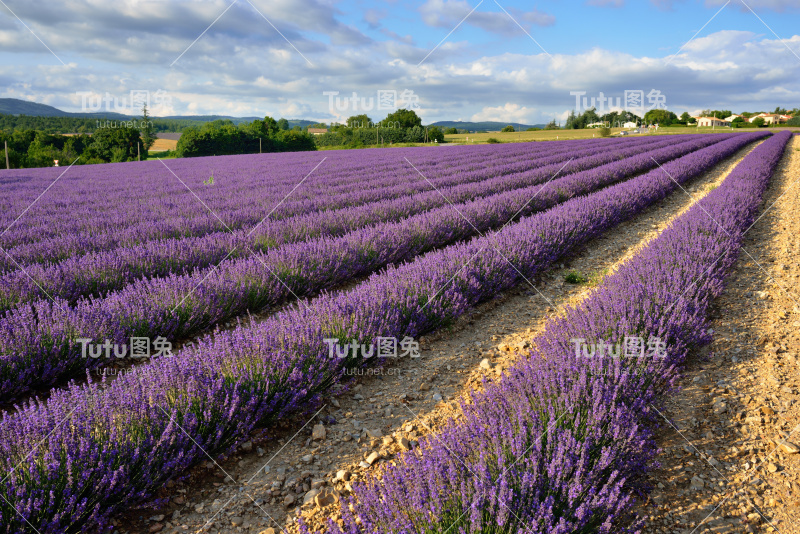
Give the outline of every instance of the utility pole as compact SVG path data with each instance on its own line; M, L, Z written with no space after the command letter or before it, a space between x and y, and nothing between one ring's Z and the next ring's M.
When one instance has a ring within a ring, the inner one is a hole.
M137 161L141 161L140 152L140 145L142 144L137 142Z
M9 161L9 157L8 150L7 141L4 142L5 146L5 150L6 168L9 169L10 169Z
M262 140L263 139L259 138L259 154L263 153L262 152Z

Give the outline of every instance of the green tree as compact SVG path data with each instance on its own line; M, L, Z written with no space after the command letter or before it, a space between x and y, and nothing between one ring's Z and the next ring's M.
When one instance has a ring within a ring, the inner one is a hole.
M585 128L587 125L592 124L597 122L601 122L601 118L596 112L596 110L593 106L585 111L582 115L582 128Z
M364 114L348 117L346 121L346 126L349 128L367 128L371 127L372 123L372 119L368 115Z
M77 164L83 161L78 159L92 142L91 136L85 135L78 135L76 136L69 136L64 144L62 151L61 158L63 161L71 163L77 160Z
M687 125L692 117L687 113L689 112L683 112L680 117L680 122Z
M571 110L566 120L565 125L565 129L577 129L581 128L580 123L580 119L578 115L576 115L575 111Z
M620 121L619 114L616 112L611 112L601 116L601 122L607 123L611 125L612 127L617 125L617 122Z
M95 159L109 162L136 161L138 149L141 139L139 129L122 124L115 127L99 128L92 136L92 143L87 147L85 155L89 159ZM148 150L144 149L141 154L142 159L146 159Z
M713 110L707 109L702 111L701 116L709 117L713 117L721 119L725 119L733 114L731 110Z
M765 123L765 121L763 118L759 117L752 121L752 125L753 124L757 127L763 127Z
M251 123L237 127L228 121L216 121L206 124L201 128L193 128L185 130L178 143L176 153L177 157L189 157L253 153L282 151L286 148L280 139L285 132L280 132L270 137L270 129L266 127L263 121L258 120Z
M545 130L555 130L560 129L558 125L557 124L555 119L553 119L545 126Z
M61 152L54 142L53 136L43 132L37 132L33 141L28 147L25 162L25 167L50 167L54 166L54 161L57 160L62 164Z
M54 166L54 160L58 160L60 165L64 166L72 164L80 165L89 162L103 163L103 160L96 159L90 162L87 157L80 157L92 140L88 135L65 136L36 130L16 130L12 132L0 132L0 147L3 142L7 142L9 152L8 156L10 168L50 167Z
M288 120L284 118L282 118L277 121L278 130L285 131L290 129Z
M142 110L140 134L145 151L149 150L155 142L156 136L153 124L149 116L146 104L144 104Z
M444 134L447 135L458 134L458 132L457 128L453 127L448 127L450 128L445 129Z
M400 131L405 131L405 141L413 143L420 143L425 141L426 133L424 128L421 125L417 125Z
M316 145L312 135L301 131L287 130L289 131L282 131L279 136L278 139L281 151L305 151L316 150Z
M280 130L277 121L271 117L265 116L264 120L256 120L251 123L252 132L258 137L265 138L273 138Z
M642 119L643 118L629 111L625 111L620 115L623 121L626 122L641 123Z
M278 125L276 120L266 115L263 121L264 125L264 129L272 135L274 135L279 129Z
M428 129L428 139L432 141L440 143L444 142L444 134L439 127L433 126Z
M678 121L678 117L671 111L660 109L654 109L647 112L644 116L644 121L648 124L659 124L664 126L668 126Z
M386 119L381 122L381 126L390 124L399 126L399 128L407 129L417 127L421 127L422 123L421 118L413 110L403 109L398 109L398 110L388 115Z
M280 130L278 122L266 115L263 120L257 119L248 124L241 124L240 128L252 137L265 139L268 138L274 138ZM202 131L211 131L230 126L234 126L231 120L218 120L207 123L202 126Z
M176 156L180 158L185 157L193 157L202 154L198 154L197 145L200 135L199 128L195 127L184 129L177 144L175 152Z
M515 130L513 126L511 125L507 125L506 127L502 128L501 132L515 132Z
M605 119L596 114L596 109L593 107L588 109L584 113L576 114L574 110L572 110L567 118L564 128L567 129L584 129L590 124L601 122Z

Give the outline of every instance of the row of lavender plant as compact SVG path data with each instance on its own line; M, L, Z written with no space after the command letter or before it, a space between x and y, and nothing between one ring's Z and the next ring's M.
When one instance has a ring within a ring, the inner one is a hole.
M720 136L708 136L553 180L543 192L540 185L514 190L439 208L395 222L377 224L339 237L323 238L284 246L248 257L229 260L216 267L186 275L139 280L103 298L82 299L71 309L64 300L54 302L44 299L12 309L0 320L0 399L6 400L31 388L51 385L67 377L117 361L113 354L91 356L85 343L76 339L92 339L101 344L107 339L119 346L128 345L131 337L179 339L243 314L337 286L393 263L405 261L434 248L440 248L509 222L512 218L543 210L571 197L587 193L656 166L655 161L668 161L725 139Z
M284 201L266 199L260 186L243 192L232 192L228 189L209 188L190 182L190 187L213 212L199 208L201 202L185 189L176 196L160 194L141 201L138 209L133 210L145 218L145 222L134 224L127 212L119 217L109 217L106 213L84 214L74 213L76 219L87 226L56 238L47 238L8 250L14 261L4 255L2 259L9 267L32 262L56 261L88 251L107 250L120 245L140 243L166 236L199 236L225 230L225 226L216 218L215 213L227 221L228 228L252 228L268 214L270 220L296 214L309 213L316 209L332 209L338 205L355 206L364 201L400 197L401 192L430 192L432 182L437 187L480 181L490 176L508 174L519 167L496 165L498 169L490 173L483 169L451 174L451 169L443 170L444 175L440 178L433 176L430 183L408 165L401 174L410 171L414 176L408 176L402 185L389 188L367 187L368 193L343 194L330 198L328 193L314 193L315 198L311 201L296 198L299 190L307 188L305 182ZM575 170L593 150L582 149L577 155L561 151L547 162L553 167L560 167L566 157L578 157L577 161L570 162L569 166ZM545 161L536 157L525 163L532 169L544 170ZM622 142L621 147L653 144L652 140L637 140L637 143ZM153 214L149 204L162 205L163 213ZM292 190L287 187L277 189L282 199ZM110 224L109 219L121 221L114 228L96 227ZM376 181L394 180L393 175L384 175ZM236 177L234 181L249 182L250 177ZM52 225L62 230L62 225Z
M71 234L91 232L94 237L113 243L129 237L98 236L102 234L127 233L140 226L150 227L137 239L144 240L149 235L184 235L175 226L178 221L191 226L197 218L211 216L194 209L198 202L193 193L214 206L215 211L226 217L230 212L261 205L274 207L289 192L322 160L322 156L308 157L304 164L295 166L296 175L290 183L281 175L279 161L264 160L260 168L251 161L234 160L216 171L215 182L208 182L209 176L215 172L204 158L193 160L188 168L183 161L169 162L170 169L159 163L111 165L117 172L111 173L108 167L97 170L92 167L72 169L55 183L52 191L25 213L28 224L15 226L1 238L4 248L28 245L62 236L52 227L68 229ZM419 180L408 167L402 168L397 161L376 161L385 164L365 169L350 169L350 161L330 156L330 165L323 165L302 181L302 186L292 192L291 199L296 202L310 196L346 193L365 186L391 187L401 180ZM467 171L476 171L491 165L488 155L481 153L446 163L430 157L423 157L420 163L434 177ZM9 198L15 200L4 213L8 217L16 216L35 200L49 184L31 180L37 187L34 193L16 185ZM541 152L529 149L530 154L519 149L513 153L503 152L513 163ZM341 169L348 169L349 181L339 184ZM96 193L90 196L86 190L90 184ZM49 168L32 171L46 174ZM218 166L227 157L213 162ZM446 154L448 160L454 154ZM170 168L177 173L173 177Z
M735 168L722 184L675 221L646 248L607 279L587 300L550 322L530 353L485 391L472 393L461 405L464 417L447 425L441 432L422 440L420 450L400 456L398 466L388 466L380 476L354 485L354 494L342 504L343 528L330 521L332 533L481 532L507 533L528 532L555 534L632 532L638 528L629 513L637 490L646 489L641 478L657 453L652 431L660 420L653 408L670 389L689 351L709 341L707 318L709 304L723 291L723 280L738 255L743 235L756 218L763 192L792 134L783 131L760 145ZM664 354L646 353L625 359L624 338L639 338L660 344ZM591 351L576 353L576 340L596 347ZM603 355L595 352L598 345L608 347Z
M305 167L309 171L319 160L317 154L301 153L283 153L279 154L224 156L212 158L197 158L169 162L175 170L184 173L190 178L194 177L194 169L205 171L232 169L244 171L244 175L254 179L246 181L248 186L256 185L265 164L270 168L270 185L293 186L303 175L297 176ZM82 183L81 173L66 173L64 168L42 168L37 169L11 170L4 173L0 183L13 187L14 194L0 199L0 222L7 224L51 183L63 174L65 179ZM84 176L102 184L101 198L121 198L128 201L138 201L146 198L152 193L149 188L131 187L131 179L119 180L120 173L138 174L148 186L164 186L154 180L148 181L154 169L160 174L164 166L155 162L131 163L105 165L101 168L71 168L80 171L88 171ZM323 169L310 182L323 180L332 187L352 186L352 176L366 173L379 174L401 170L401 164L395 159L387 159L382 151L364 151L356 160L343 151L331 151L330 158L338 162L349 162L349 165L338 165ZM441 153L424 163L430 170L434 168L447 168L454 164L462 164L467 151L458 148L445 154ZM492 151L483 145L470 152L470 161L478 165L485 164L490 161ZM501 150L513 159L530 150L537 151L530 145L506 145ZM91 199L78 197L71 200L70 205L82 206L93 203ZM237 189L246 185L240 180L233 182L226 180L220 186ZM179 184L165 184L174 186L176 193L180 191ZM434 156L430 149L423 149L423 153ZM406 149L399 149L407 155L412 153Z
M0 276L0 311L8 309L16 304L48 297L60 297L74 304L78 298L91 295L101 296L110 291L120 289L132 281L142 278L180 274L219 263L224 259L248 256L252 250L265 251L281 244L301 241L323 236L338 236L376 223L400 220L452 202L458 203L547 181L559 170L553 168L565 162L559 162L534 171L507 175L424 191L419 194L347 208L310 213L276 221L267 220L252 231L217 232L200 237L149 241L143 244L113 249L68 259L52 265L32 265ZM673 139L660 143L633 147L613 152L625 158L665 146L681 146L699 143L698 139ZM587 156L572 169L602 165L609 157ZM650 158L638 158L642 171L656 165ZM708 144L721 140L707 137L701 141Z
M243 170L246 176L258 177L265 164L269 165L271 177L270 185L293 186L301 176L297 173L310 164L309 171L319 161L318 154L310 154L306 152L256 155L228 156L171 161L173 168L192 177L194 169L201 169L204 173L213 169ZM470 169L481 167L491 163L498 151L515 160L523 154L559 149L546 143L531 144L507 144L500 147L481 146L457 147L445 153L427 147L417 151L410 149L397 149L392 154L408 156L415 153L425 161L421 163L429 170L449 168L454 165L464 165L466 155L471 163ZM312 184L323 181L334 188L353 186L352 175L391 173L403 169L402 158L387 158L384 150L365 150L356 159L346 151L330 151L325 154L340 164L325 168L308 180ZM8 223L16 217L15 209L22 210L40 194L43 188L51 183L60 175L73 176L64 172L64 168L42 168L36 169L11 170L3 174L0 183L13 187L14 194L0 199L0 205L4 210L0 215L0 222ZM160 173L164 166L154 161L133 164L125 163L85 169L74 166L73 170L92 171L88 174L93 180L103 182L102 194L134 201L146 198L151 194L149 190L137 187L131 188L129 180L118 180L120 172L134 169L146 177L150 170L156 169ZM93 203L90 198L76 198L74 204L80 206ZM232 183L226 180L227 187L239 188L246 187L242 180ZM247 186L251 186L259 180L253 179ZM153 181L146 185L160 185ZM572 147L580 143L572 141Z
M361 173L350 173L350 180L336 187L328 181L331 173L319 172L329 166L338 165L337 173L342 173L351 161L341 155L325 165L320 165L305 181L302 174L289 183L275 182L264 175L273 168L228 168L218 171L214 184L205 184L208 162L198 160L197 167L170 164L175 176L159 162L151 162L148 167L138 168L135 179L129 180L124 195L112 194L105 188L95 189L89 203L76 195L97 179L93 167L72 171L90 176L75 179L57 183L51 197L58 207L55 211L45 202L34 206L43 217L30 212L24 225L15 225L1 238L5 249L67 235L103 242L137 242L158 237L198 235L223 228L213 215L196 209L199 197L233 229L253 225L271 211L272 218L282 218L312 210L336 208L414 193L430 186L401 158L392 164L398 168L385 172L369 169ZM523 152L506 165L480 165L468 172L480 179L488 175L523 171L537 165ZM434 184L442 172L442 179L461 180L464 169L473 169L469 155L449 167L430 172ZM538 148L534 145L522 145L537 158L568 153L568 147L553 145ZM437 154L425 149L419 156L424 168L426 161L436 161ZM153 189L139 190L155 178L162 180ZM301 168L313 169L312 161L320 162L323 157L317 156ZM69 191L66 198L55 198L58 192ZM291 190L291 196L281 203ZM302 186L294 188L302 179Z
M229 450L259 425L265 425L298 410L308 410L327 387L341 378L345 368L369 363L358 357L341 358L329 353L326 337L366 344L381 336L416 336L448 323L476 304L519 282L521 271L527 279L536 276L565 254L665 196L677 186L663 171L657 170L524 219L495 233L430 253L410 263L388 269L351 290L317 298L306 305L288 309L255 326L231 330L208 339L172 358L159 359L106 385L93 383L57 391L45 402L30 402L12 414L4 414L0 426L0 465L7 478L1 490L0 515L7 532L23 531L29 523L43 533L79 531L86 523L102 523L113 510L147 496L188 467L212 454ZM664 169L680 183L699 175L765 132L737 136L664 165Z
M189 215L166 213L155 217L148 208L139 209L137 217L146 216L146 223L133 221L126 215L110 226L108 214L99 213L85 216L84 228L59 238L47 238L8 249L11 258L4 255L3 260L16 271L17 264L23 265L63 260L87 251L112 251L116 247L131 244L146 243L152 240L161 241L164 236L195 237L225 233L230 229L246 228L250 231L269 214L269 224L280 224L279 219L291 224L291 218L276 219L273 209L296 211L295 218L315 212L307 201L296 199L296 191L289 195L291 188L280 188L281 199L271 201L259 196L258 186L248 191L215 190L211 198L204 187L195 187L193 183L191 188L201 195L196 198L187 190L176 196L165 196L157 189L154 198L141 200L142 205L151 202L166 205L169 211L188 211ZM501 177L519 170L518 164L496 165L497 169L491 171L480 168L467 171L469 158L465 158L468 163L441 170L429 178L423 178L404 160L405 167L400 174L406 178L400 186L378 187L380 183L359 183L359 175L352 176L352 182L367 190L376 203L399 197L398 191L411 191L417 194L429 192L433 187L449 187L483 181L493 176ZM578 158L574 168L587 163L587 158L595 152L597 147L574 152L562 149L553 154L548 152L537 157L523 154L523 164L540 176L553 166L552 174L570 158ZM333 204L320 206L317 200L313 205L328 210L334 209L337 202L353 207L363 204L361 193L334 195L327 191L322 194L314 194L325 202L329 199ZM396 175L382 175L377 182L395 181ZM621 144L620 148L650 145L650 143ZM71 206L68 215L78 216L77 208ZM235 203L237 215L232 213L229 203ZM499 151L497 156L500 160L507 153ZM203 201L211 209L200 209ZM228 220L224 225L215 215ZM238 225L231 222L231 217L238 220ZM414 176L405 176L410 171ZM241 182L250 182L242 177ZM54 223L54 227L64 228Z
M262 202L276 204L310 171L322 160L323 156L306 154L304 163L293 165L293 176L286 175L283 155L265 155L258 166L252 156L224 157L210 160L204 158L170 161L169 169L157 162L114 164L99 169L88 167L56 170L64 175L54 184L53 197L64 192L68 199L52 198L57 209L45 205L50 195L33 207L28 224L14 229L3 236L2 243L5 248L21 243L30 243L60 235L48 226L56 225L70 230L97 231L112 231L156 221L169 221L170 217L191 219L196 214L189 200L195 198L181 180L206 201L216 201L216 210L224 215L248 205ZM332 165L322 165L303 181L303 187L293 193L293 201L324 194L342 194L367 186L388 187L409 179L418 179L402 161L366 157L372 166L362 166L362 160L349 160L339 154L326 157ZM423 150L421 164L432 176L485 169L491 166L492 155L482 152L456 157L454 153L440 154L438 159L428 150ZM3 204L8 204L3 214L7 224L33 202L54 179L50 169L28 170L34 175L26 188L16 184ZM513 164L539 153L544 149L517 145L514 151L502 150ZM104 221L98 216L105 213L121 215L110 221ZM48 176L50 182L41 184L36 175ZM95 195L87 195L90 184L95 188ZM214 183L202 184L215 173ZM49 219L39 216L49 211ZM170 169L174 170L178 178L171 175Z

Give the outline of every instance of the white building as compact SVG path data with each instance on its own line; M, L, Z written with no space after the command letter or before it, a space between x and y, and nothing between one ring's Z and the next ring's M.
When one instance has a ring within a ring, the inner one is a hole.
M637 124L633 122L627 122L622 126L625 128L636 128L637 126Z
M713 117L699 117L697 120L697 127L728 127L732 124L726 120Z
M784 119L784 116L776 114L762 113L751 117L748 121L752 123L758 118L762 118L765 124L779 124L785 122L789 119Z

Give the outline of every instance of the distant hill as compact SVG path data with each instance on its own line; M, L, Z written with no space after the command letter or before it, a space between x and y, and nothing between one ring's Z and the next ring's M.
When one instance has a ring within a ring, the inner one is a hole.
M112 112L100 112L76 113L66 112L54 107L48 105L11 98L0 98L0 113L10 115L20 115L46 117L63 117L86 118L105 118L119 120L126 120L131 117L123 114Z
M533 127L544 128L545 124L529 125L519 123L490 121L478 122L448 121L437 121L430 126L437 126L441 128L454 128L467 130L476 132L499 131L505 126L512 125L516 131L523 130Z
M318 123L318 121L314 121L299 119L287 119L287 120L291 129L295 126L299 126L302 128L304 128Z
M191 120L201 122L211 122L217 120L230 120L236 124L239 124L245 122L251 122L255 120L262 120L264 117L235 117L219 115L193 115L189 116L173 115L172 116L154 117L153 118L184 120Z
M66 112L52 106L13 98L0 98L0 114L13 115L22 115L36 117L62 117L85 118L106 118L114 120L128 120L138 117L114 112ZM237 117L221 115L172 115L174 116L159 117L153 116L152 119L167 119L196 121L202 123L218 120L230 120L235 124L263 120L264 116L242 117ZM298 126L302 128L316 123L317 121L298 119L288 119L290 127Z
M210 122L217 120L229 120L238 125L242 123L249 123L255 120L263 120L265 116L255 117L237 117L217 115L193 116L185 116L175 115L177 116L153 117L155 119L164 119L185 120L196 121L201 123ZM300 119L287 119L290 127L299 126L303 128L317 123L319 121L315 121Z
M52 106L13 98L0 98L0 114L18 116L22 115L32 117L63 117L97 119L104 118L112 120L129 120L139 117L113 112L66 112ZM497 131L510 124L517 130L524 130L531 127L544 128L545 125L528 125L524 124L492 121L478 122L448 121L441 121L431 124L442 128L456 127L455 128L478 132ZM238 117L219 115L174 115L162 117L153 115L152 119L164 119L186 121L195 121L201 124L217 120L231 120L235 125L264 118L264 116ZM291 128L298 126L304 128L317 123L316 121L301 119L287 119Z

